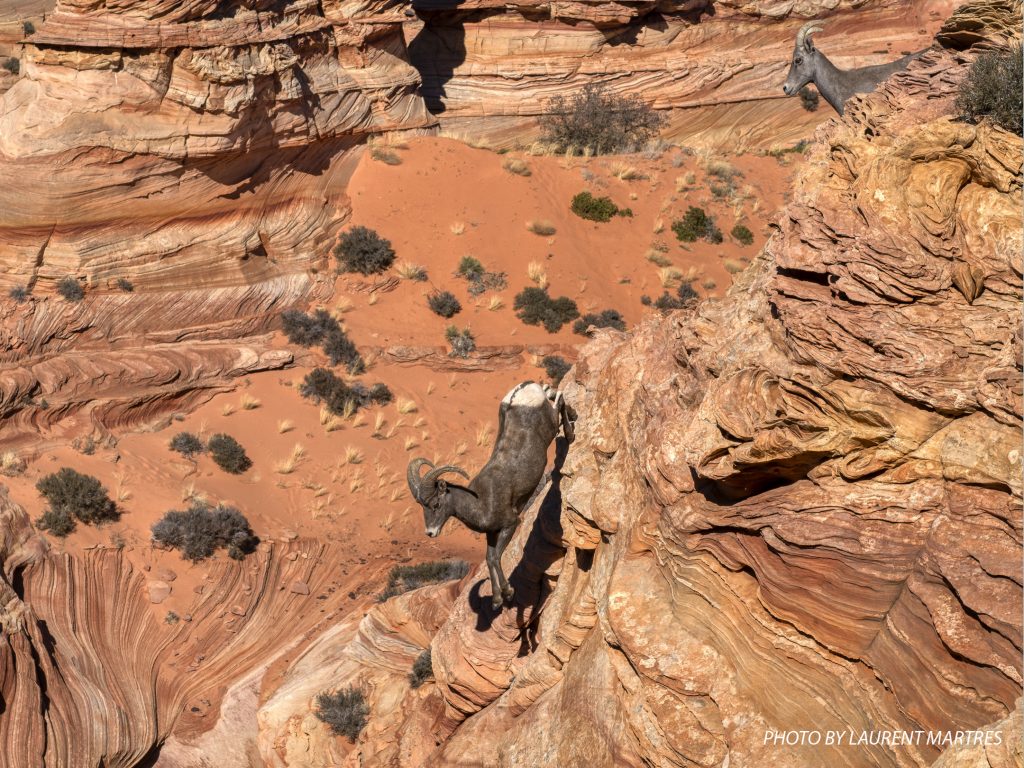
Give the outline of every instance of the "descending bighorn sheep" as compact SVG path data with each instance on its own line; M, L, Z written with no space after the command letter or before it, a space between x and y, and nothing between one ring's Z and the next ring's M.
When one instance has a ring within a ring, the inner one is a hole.
M845 102L855 94L871 92L881 82L894 73L903 70L920 52L908 55L891 63L848 70L842 70L833 65L815 46L811 35L824 29L819 22L809 22L800 29L797 35L790 71L782 90L788 96L796 95L809 83L813 82L820 93L839 114L843 115Z
M435 466L424 458L413 459L408 466L407 478L412 497L423 506L427 536L438 536L448 518L455 517L472 530L486 534L487 547L486 560L490 576L493 607L500 608L504 601L512 601L514 592L501 569L501 557L519 523L519 516L542 480L547 462L547 450L560 428L568 442L574 441L574 430L569 408L560 393L534 382L525 382L516 386L505 396L500 405L498 433L490 460L466 486L447 483L441 476L446 473L457 473L469 480L469 474L455 465ZM420 471L425 464L430 470L421 477Z

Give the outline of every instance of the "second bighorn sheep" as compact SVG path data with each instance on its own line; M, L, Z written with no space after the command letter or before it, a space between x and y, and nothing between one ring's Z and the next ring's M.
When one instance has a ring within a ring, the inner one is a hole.
M782 90L788 96L795 96L809 83L814 83L818 91L839 114L843 116L845 103L855 94L871 92L884 80L893 74L906 68L912 60L924 51L907 55L891 63L848 70L839 69L817 49L812 38L813 33L824 30L819 21L806 23L798 32L789 73Z
M502 571L501 557L519 523L520 515L542 480L547 463L547 450L560 429L569 443L575 438L570 410L559 392L533 382L524 382L513 388L502 400L499 410L499 425L494 447L488 462L472 480L462 468L452 465L436 467L423 457L412 460L407 468L407 481L413 497L423 508L427 536L436 537L448 519L453 516L474 531L486 534L487 547L486 560L490 576L493 607L500 608L505 601L511 601L515 593ZM446 482L442 476L447 473L457 473L471 482L464 486ZM420 475L423 466L430 468L426 474Z

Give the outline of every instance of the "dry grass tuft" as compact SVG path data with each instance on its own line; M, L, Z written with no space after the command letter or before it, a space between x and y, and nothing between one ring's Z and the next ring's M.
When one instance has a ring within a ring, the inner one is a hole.
M613 175L621 181L641 180L647 178L639 170L632 166L622 163L613 163L610 170Z
M277 429L280 434L284 434L291 431L295 428L294 422L286 419L287 420L282 420L277 423Z
M455 235L461 235L465 232L466 226L463 222L456 222L450 225L450 231Z
M345 451L344 460L346 464L355 465L361 464L364 458L362 453L354 446L348 446Z
M528 165L521 159L509 157L511 158L506 158L502 165L505 170L511 173L525 177L531 176L531 171Z
M498 296L492 296L489 301L487 306L488 310L492 311L496 311L501 309L504 305L502 299Z
M664 288L669 289L678 285L682 279L683 273L677 268L669 266L659 269L659 280Z
M528 265L527 271L529 279L542 289L548 287L548 278L546 272L542 263L537 261L531 261Z
M538 221L529 221L526 223L526 227L529 231L541 236L550 236L556 234L557 230L555 226L551 222L544 220Z
M400 165L402 161L398 154L391 150L380 146L375 146L371 148L370 154L372 159L390 165Z
M417 282L421 282L427 280L427 275L425 267L408 261L400 261L395 266L395 273L402 279Z
M274 471L279 474L285 475L293 473L297 468L305 456L305 448L300 444L296 443L290 455L277 463L274 467Z
M418 408L417 404L411 399L399 398L396 405L398 413L405 414L413 413L417 412Z
M20 475L26 470L27 464L25 460L12 451L8 451L0 455L0 474L9 477Z
M243 394L240 399L240 407L244 410L255 410L261 406L261 401L258 399L248 394Z
M725 259L723 263L724 268L731 274L736 274L743 271L746 265L739 261L731 259Z
M492 435L492 427L490 423L485 423L479 427L476 433L476 444L481 447L486 446L490 442Z
M672 265L672 261L661 252L653 247L652 249L648 250L646 256L647 260L660 267L669 267Z

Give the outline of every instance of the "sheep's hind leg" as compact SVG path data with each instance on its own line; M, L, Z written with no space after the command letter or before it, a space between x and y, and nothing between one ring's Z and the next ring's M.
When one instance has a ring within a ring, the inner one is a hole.
M502 556L516 529L516 525L504 527L497 534L495 549L495 558L497 567L497 571L501 584L501 596L506 603L511 603L515 594L514 590L509 584L504 574L501 564Z
M499 610L503 604L503 598L501 582L504 578L501 572L500 554L498 554L496 547L497 542L500 532L489 532L486 534L487 544L486 561L489 571L492 594L492 607Z

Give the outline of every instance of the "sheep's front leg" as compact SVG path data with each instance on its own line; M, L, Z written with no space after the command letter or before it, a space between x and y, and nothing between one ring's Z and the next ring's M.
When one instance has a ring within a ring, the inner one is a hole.
M497 534L495 548L495 556L497 571L501 584L501 594L504 601L510 603L514 597L514 590L509 584L504 574L501 563L502 556L516 529L517 525L512 525L501 529Z
M492 606L496 609L500 609L503 604L501 585L499 577L501 573L500 556L497 552L496 547L497 542L500 532L489 532L486 534L487 542L487 547L486 560L490 577L492 593Z

